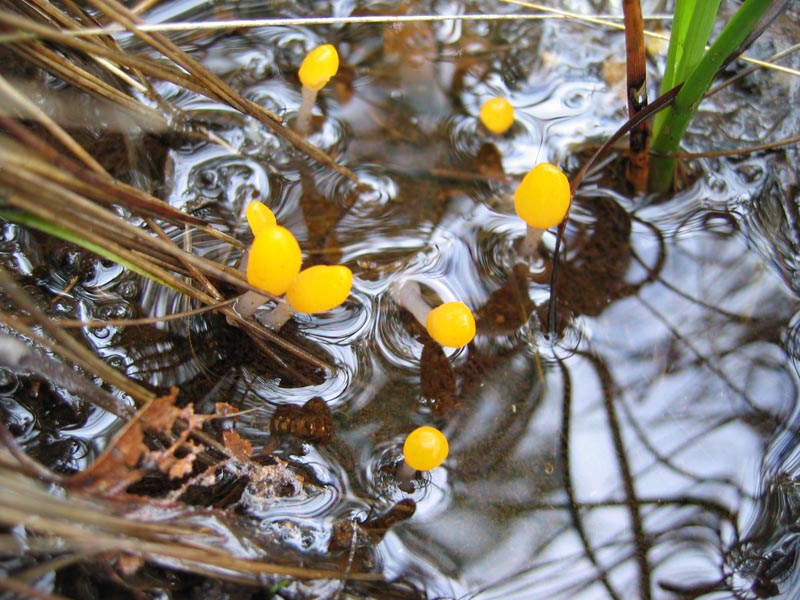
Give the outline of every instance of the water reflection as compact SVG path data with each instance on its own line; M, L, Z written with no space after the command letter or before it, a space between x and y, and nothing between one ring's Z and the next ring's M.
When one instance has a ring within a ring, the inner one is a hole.
M593 171L576 198L557 271L554 322L550 321L554 235L546 235L541 261L528 265L515 252L526 227L512 214L509 198L515 181L536 161L574 155L572 146L612 129L618 118L606 84L589 70L545 63L561 48L592 62L580 45L587 32L558 24L507 23L394 28L332 28L326 32L345 48L350 79L331 92L318 110L324 118L311 140L353 168L368 188L363 190L298 156L271 134L238 118L214 101L178 94L177 103L197 122L211 122L230 148L203 143L170 148L169 202L248 242L243 209L255 197L264 199L302 242L305 263L345 263L355 271L354 293L345 305L323 315L297 315L281 334L336 366L332 373L312 368L276 349L273 356L213 315L135 329L86 330L85 341L105 357L117 359L130 376L159 388L176 385L198 405L222 400L244 410L238 429L259 451L273 452L301 471L309 482L305 495L265 504L241 503L247 518L236 517L243 539L278 538L299 558L330 552L343 562L352 550L358 566L402 581L393 592L433 597L534 598L720 597L733 590L744 598L791 594L797 589L798 374L796 224L787 166L698 161L698 179L669 199L629 198L612 172ZM204 60L250 98L288 117L298 102L294 70L304 49L321 41L318 32L265 28L206 40ZM177 293L131 279L119 269L100 264L76 283L61 310L81 316L171 315L188 308ZM478 337L465 349L443 352L389 299L388 287L409 277L444 299L465 300L478 314ZM391 478L404 434L419 424L436 424L448 434L452 453L446 464L425 477L409 496ZM61 294L75 273L78 256L51 267L44 247L25 243L16 227L6 226L1 259L51 295ZM16 383L3 386L0 408L20 441L36 452L36 404L18 401L29 390ZM335 437L299 439L294 426L269 428L314 397L331 410ZM519 118L507 136L490 138L473 117L487 94L510 93ZM65 419L59 433L75 444L50 460L75 468L85 463L84 439L110 425L89 414ZM166 233L201 255L235 266L241 252L200 233L172 230ZM177 2L157 7L153 17L178 15ZM401 65L407 45L416 47L413 64ZM244 2L247 15L267 10ZM355 591L387 590L353 583ZM351 3L331 3L345 13Z

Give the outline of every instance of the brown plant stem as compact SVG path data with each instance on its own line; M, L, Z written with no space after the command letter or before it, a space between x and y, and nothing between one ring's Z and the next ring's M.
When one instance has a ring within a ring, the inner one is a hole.
M646 73L646 50L644 40L644 28L640 0L623 0L623 6L625 25L627 78L627 101L629 118L633 118L647 106ZM643 120L630 130L630 152L626 175L637 192L644 192L647 187L649 172L649 147L650 127L648 121Z

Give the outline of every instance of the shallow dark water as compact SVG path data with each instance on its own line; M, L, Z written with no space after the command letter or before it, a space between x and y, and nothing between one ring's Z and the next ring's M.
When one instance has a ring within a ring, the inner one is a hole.
M573 174L596 143L609 136L623 120L622 83L607 80L608 66L624 56L622 35L565 20L264 28L178 37L204 63L246 96L290 119L300 99L295 71L305 51L324 41L336 44L344 60L340 76L321 94L319 130L310 138L371 187L365 191L298 155L268 131L217 104L177 89L160 91L238 151L202 142L169 147L163 174L144 167L120 174L160 190L170 203L246 240L245 207L255 196L266 202L300 241L307 262L340 262L356 274L352 296L344 306L320 316L297 315L283 332L336 364L336 372L298 378L269 362L221 318L204 316L148 328L84 330L85 342L132 377L162 389L175 385L198 402L221 380L218 399L248 410L238 429L258 450L273 447L268 424L277 406L322 397L333 412L337 438L327 445L283 441L275 451L315 479L307 494L248 508L237 526L283 539L285 552L325 556L337 521L368 520L407 498L385 471L397 460L405 433L422 423L440 426L450 438L451 457L409 496L417 502L415 515L390 529L363 564L432 598L592 598L644 596L643 587L655 598L795 597L797 593L798 449L797 147L731 159L692 159L686 189L665 198L632 195L622 180L620 155L613 154L590 172L576 195L559 267L556 336L548 335L552 232L544 236L548 253L540 263L520 263L514 246L525 232L511 205L514 186L534 164L548 159ZM79 282L50 307L54 314L84 319L167 315L185 308L182 297L79 252L61 255L52 269L53 250L17 226L4 224L2 258L45 301L60 293L76 274ZM789 77L760 73L714 96L685 142L692 152L737 147L796 133L800 87ZM54 435L61 445L43 451L41 459L64 470L85 468L114 422L65 393L57 393L58 416L37 414L22 383L9 378L0 389L5 421L32 455ZM443 300L461 299L480 313L479 335L470 347L446 353L456 386L436 402L423 396L423 382L436 386L450 371L421 362L423 345L415 327L389 297L389 286L409 277ZM507 96L518 111L515 126L503 137L489 135L475 120L481 102L494 94ZM163 2L150 20L224 18L201 3ZM415 6L414 13L518 11L511 5L432 2ZM400 10L395 4L335 2L298 7L298 14L347 15L357 8ZM193 252L232 265L240 258L217 240L192 234ZM237 5L236 17L274 17L256 4ZM789 44L780 35L771 43L779 49ZM782 25L796 37L797 20Z

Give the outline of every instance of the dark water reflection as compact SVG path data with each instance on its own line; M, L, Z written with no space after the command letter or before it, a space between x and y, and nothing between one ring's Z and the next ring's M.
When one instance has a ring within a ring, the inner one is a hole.
M368 519L407 497L386 474L410 428L430 422L443 428L450 440L452 457L412 494L417 511L372 547L375 569L431 597L516 598L746 597L794 597L800 588L797 569L800 463L798 428L798 256L796 148L740 161L709 159L691 161L694 178L687 188L669 199L632 198L614 174L616 159L590 174L576 199L559 268L556 338L547 335L553 236L545 235L546 257L534 265L518 263L514 246L525 231L510 203L515 183L534 164L546 159L574 169L581 161L575 148L610 134L620 121L620 99L614 85L599 75L606 51L622 57L622 37L569 23L503 23L398 27L264 28L202 40L195 53L247 96L288 117L299 100L294 73L304 51L324 39L340 46L348 80L324 92L320 111L327 119L312 140L356 172L372 189L364 192L297 156L274 136L205 99L177 92L173 100L193 118L215 123L215 132L240 153L211 145L170 150L166 199L247 241L244 207L255 197L267 202L304 247L306 262L342 262L356 273L351 301L320 317L297 315L284 334L324 354L338 369L309 383L293 381L215 317L199 317L130 333L116 329L86 334L86 341L134 377L160 387L178 385L198 399L225 376L224 401L253 411L241 418L240 430L258 449L273 448L268 422L277 405L322 397L333 411L337 438L328 446L281 442L276 451L314 476L318 492L301 500L250 510L251 527L283 538L292 551L323 554L337 520ZM459 298L480 312L479 335L469 348L447 352L440 368L420 365L425 339L389 298L389 286L410 277L443 300ZM107 267L84 278L71 292L74 317L165 315L184 309L181 297ZM6 225L2 259L55 295L70 274L35 275L43 259L20 239L25 233ZM517 123L507 136L493 140L474 120L483 99L506 94L518 110ZM35 415L10 384L0 389L0 409L21 440L29 444ZM151 19L211 17L206 5L163 1ZM196 253L234 265L239 253L199 234L190 240ZM742 110L741 140L765 137L770 123ZM60 436L79 440L110 425L89 419L61 430ZM717 117L701 116L712 148L720 142ZM364 3L334 2L319 13L344 12ZM242 16L264 17L266 9L242 2ZM475 163L487 143L500 164ZM724 102L745 104L746 90L733 88ZM440 391L439 405L424 394L422 380ZM490 10L482 3L463 3L465 11ZM118 295L111 307L97 298Z

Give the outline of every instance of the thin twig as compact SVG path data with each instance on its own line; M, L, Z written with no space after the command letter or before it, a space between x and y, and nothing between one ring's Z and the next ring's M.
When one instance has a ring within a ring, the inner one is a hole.
M639 593L642 600L649 600L652 594L651 571L648 556L650 544L644 526L640 510L640 504L634 483L634 477L629 464L626 447L623 439L613 393L613 378L604 362L596 356L588 352L578 352L594 365L601 384L603 401L625 494L625 503L628 509L635 546L634 555L639 568Z
M726 150L701 152L671 153L662 155L680 159L699 158L711 158L724 157L755 153L774 149L800 142L800 135L799 135L772 142L745 147Z
M551 9L551 14L497 13L438 15L431 14L421 15L354 15L343 17L278 17L258 19L237 19L160 23L142 23L139 27L140 31L167 33L176 32L223 31L230 29L246 29L268 27L281 27L373 24L416 23L452 21L505 21L578 19L608 26L614 25L622 29L614 20L622 21L623 16L613 14L599 14L592 17ZM108 36L117 35L124 32L124 28L117 24L105 27L85 28L64 33L77 37ZM22 33L0 34L0 43L27 39ZM643 19L662 21L672 19L671 14L661 14L645 15ZM132 12L141 14L135 7ZM653 32L654 36L667 37Z
M129 395L139 403L155 397L154 393L118 372L104 361L99 359L94 353L58 326L56 322L45 315L16 283L10 273L0 266L0 288L17 307L21 312L27 312L34 322L45 330L54 342L38 334L19 319L9 314L4 315L3 320L19 332L33 339L43 346L55 351L66 360L82 367L85 371L94 373L107 383L116 387ZM129 407L125 406L119 410L122 416L129 412Z
M582 543L586 556L598 572L601 582L613 600L620 600L619 596L608 578L607 570L600 564L594 551L583 523L575 493L572 477L570 448L572 400L572 385L570 371L559 357L558 362L562 376L562 417L560 430L559 457L564 488L567 498L567 508L575 530Z

